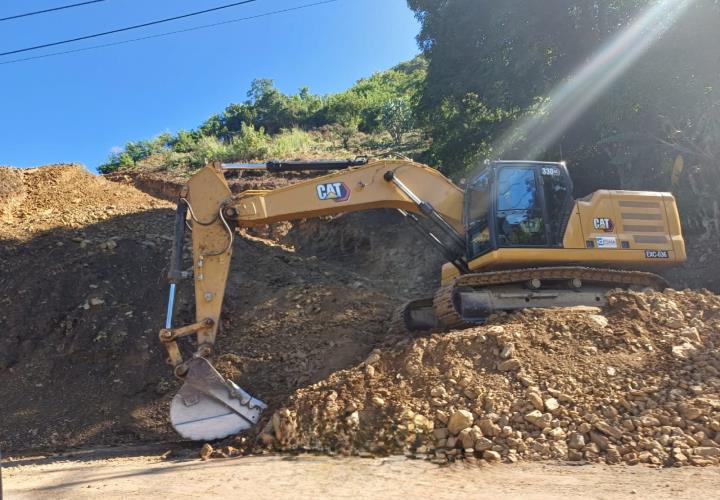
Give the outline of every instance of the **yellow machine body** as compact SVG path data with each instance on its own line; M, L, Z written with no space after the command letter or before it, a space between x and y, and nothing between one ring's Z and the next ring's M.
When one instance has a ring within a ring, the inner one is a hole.
M683 263L687 259L677 206L672 193L608 190L598 190L584 198L576 200L568 221L561 248L500 248L470 261L468 267L475 272L524 267L558 266L559 265L605 267L630 270L658 270ZM451 264L445 264L442 269L442 284L450 283L460 274L457 268Z

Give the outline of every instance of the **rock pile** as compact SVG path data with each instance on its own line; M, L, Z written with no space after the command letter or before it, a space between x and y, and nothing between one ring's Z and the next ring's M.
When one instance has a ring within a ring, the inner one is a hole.
M373 351L366 361L353 369L337 372L324 381L296 391L285 407L275 412L260 436L264 444L278 450L308 449L343 454L404 454L443 462L456 459L502 461L557 459L561 460L635 464L678 465L712 465L720 462L720 297L707 292L669 290L664 293L613 293L607 309L534 310L493 318L487 326L400 342L391 349Z

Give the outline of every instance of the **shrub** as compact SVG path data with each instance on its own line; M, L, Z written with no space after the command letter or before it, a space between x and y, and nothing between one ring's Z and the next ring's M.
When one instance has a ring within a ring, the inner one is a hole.
M268 149L268 140L263 128L257 130L252 126L242 122L240 130L232 139L227 149L227 159L235 161L248 161L266 156Z
M295 128L290 130L286 129L282 130L279 134L273 137L268 149L267 154L268 158L285 159L293 157L298 157L310 151L314 141L312 137L309 133L299 129Z
M215 137L206 136L201 138L196 142L195 147L190 153L190 160L191 166L198 167L213 161L226 161L230 155L230 148Z

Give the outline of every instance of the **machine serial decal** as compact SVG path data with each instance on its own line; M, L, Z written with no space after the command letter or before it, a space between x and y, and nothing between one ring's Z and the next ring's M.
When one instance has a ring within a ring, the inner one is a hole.
M601 230L605 232L612 232L614 228L614 224L611 218L593 218L593 227L597 230Z
M596 240L598 248L616 248L618 247L617 243L617 239L614 237L597 237Z
M333 183L328 183L320 184L316 186L317 195L320 200L332 200L336 202L343 202L348 200L351 192L347 185L343 182L335 182Z
M651 259L668 259L669 255L668 251L664 250L646 250L645 253L645 257Z

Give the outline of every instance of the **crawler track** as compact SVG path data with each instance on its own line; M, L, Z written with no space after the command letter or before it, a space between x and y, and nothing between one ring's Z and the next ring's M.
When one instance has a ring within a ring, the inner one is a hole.
M496 286L525 283L535 279L547 282L567 281L579 278L583 284L593 284L615 288L645 287L662 290L669 285L664 278L649 272L615 270L583 267L563 267L534 268L488 272L463 275L450 284L442 286L436 293L433 300L433 304L439 328L444 329L456 329L468 326L460 315L456 306L456 293L459 289L470 288L484 288ZM408 318L407 308L421 303L428 299L424 299L407 303L401 312L397 313L393 323L397 330L400 320ZM410 329L411 325L405 324L406 329Z

